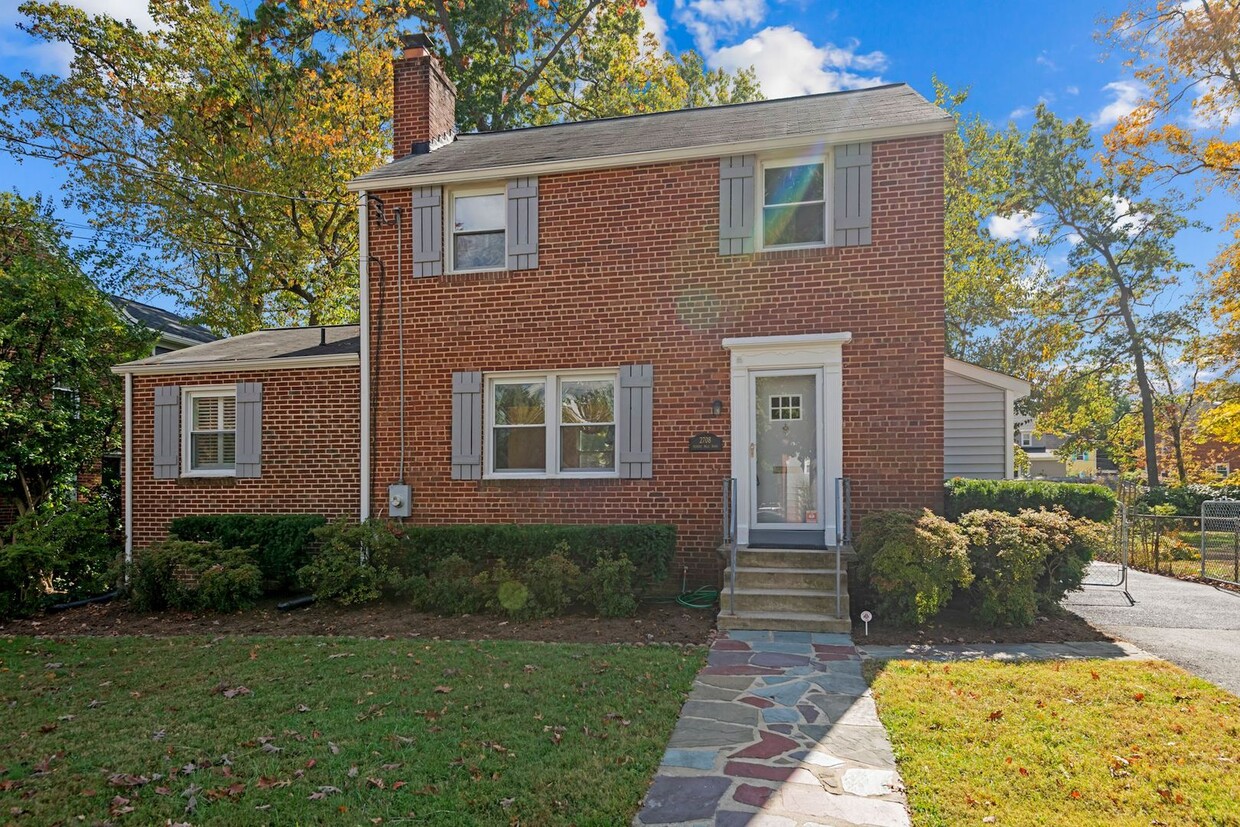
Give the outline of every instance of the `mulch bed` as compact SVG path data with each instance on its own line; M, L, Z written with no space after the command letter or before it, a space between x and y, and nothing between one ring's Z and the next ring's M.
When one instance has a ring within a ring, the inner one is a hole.
M853 616L853 636L857 645L958 644L997 643L1005 644L1054 643L1113 640L1110 636L1094 628L1078 616L1064 610L1038 618L1032 626L1020 628L981 628L964 611L950 608L931 621L917 628L891 628L874 621L869 624L869 635L865 635L865 627L858 617Z
M713 610L688 610L674 604L643 604L633 618L599 618L573 615L538 621L518 621L483 615L448 617L416 612L404 605L383 603L347 608L319 604L286 612L276 611L277 600L266 600L254 609L230 614L197 614L181 612L136 613L123 602L93 605L31 618L0 622L0 635L68 636L73 635L110 636L131 635L157 637L185 635L253 635L292 636L296 635L477 640L516 640L581 643L676 644L705 644L712 638L716 616Z

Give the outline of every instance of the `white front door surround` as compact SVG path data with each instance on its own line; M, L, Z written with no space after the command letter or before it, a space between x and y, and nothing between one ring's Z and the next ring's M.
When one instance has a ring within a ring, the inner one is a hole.
M731 353L731 472L737 483L737 542L742 545L748 545L751 528L757 528L755 482L757 478L755 432L755 378L772 372L813 374L820 377L815 425L820 436L819 468L821 515L815 529L824 544L834 544L836 535L835 482L842 474L842 346L851 340L850 332L763 337L725 338L721 345Z

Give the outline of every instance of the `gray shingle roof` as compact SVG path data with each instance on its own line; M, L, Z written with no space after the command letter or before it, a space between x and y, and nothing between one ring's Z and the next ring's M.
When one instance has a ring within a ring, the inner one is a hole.
M460 134L453 142L426 154L403 157L357 178L349 185L354 189L374 188L389 179L415 175L455 172L571 160L597 159L646 152L714 146L728 143L923 125L927 132L938 132L951 122L950 116L904 83L864 89L782 99L579 122L490 133Z
M319 327L268 329L211 342L126 363L119 368L193 366L212 363L225 370L230 362L360 353L360 329L357 324Z
M182 317L169 311L117 295L107 296L117 308L127 315L136 323L156 332L164 333L194 342L214 342L218 337L209 330L200 326L192 324Z

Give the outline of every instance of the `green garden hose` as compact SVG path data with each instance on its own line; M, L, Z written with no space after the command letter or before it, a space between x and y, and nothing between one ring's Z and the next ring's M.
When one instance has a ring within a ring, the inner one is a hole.
M692 609L712 609L719 597L719 590L709 586L702 586L691 592L684 592L676 597L676 603L681 606Z

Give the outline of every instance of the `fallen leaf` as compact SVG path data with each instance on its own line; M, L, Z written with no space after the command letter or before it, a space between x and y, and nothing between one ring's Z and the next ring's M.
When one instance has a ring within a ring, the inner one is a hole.
M997 721L1001 719L1004 714L1002 710L995 710L989 714L988 719L990 721Z
M501 806L506 809L510 807L514 803L516 799L511 797L509 798L505 798L500 800Z
M333 742L329 741L328 744L329 749L333 755L338 755L340 752L340 748Z
M121 787L133 787L142 786L149 783L149 778L142 776L137 776L130 774L117 773L110 776L108 780L111 785Z
M437 685L439 686L434 687L434 692L440 694L446 694L452 691L452 687L441 685Z
M242 696L253 694L251 690L244 686L239 686L234 688L229 688L222 691L223 697L230 699Z

